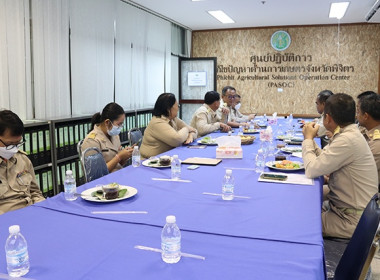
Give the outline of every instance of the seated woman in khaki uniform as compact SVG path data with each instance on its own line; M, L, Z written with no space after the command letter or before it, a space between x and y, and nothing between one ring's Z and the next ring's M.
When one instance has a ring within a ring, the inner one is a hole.
M146 128L140 150L142 157L148 158L157 155L184 144L188 144L194 141L197 137L197 131L177 117L179 106L173 93L162 93L158 98L155 104L153 112L153 117Z
M115 103L109 103L104 108L101 114L99 112L93 115L91 122L92 122L92 130L86 137L81 148L82 152L91 147L96 147L100 149L106 162L109 172L113 172L122 168L125 163L131 156L133 149L134 148L128 147L124 149L121 147L119 135L125 119L125 113L122 107Z

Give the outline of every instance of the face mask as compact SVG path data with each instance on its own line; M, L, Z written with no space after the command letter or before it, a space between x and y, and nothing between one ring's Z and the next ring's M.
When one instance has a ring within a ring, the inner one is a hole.
M15 147L11 149L7 150L6 147L0 147L0 156L5 159L9 160L11 158L18 152L18 148L16 147Z
M115 136L120 134L122 128L120 127L115 126L113 125L111 130L107 130L108 135L111 136Z
M240 109L241 105L241 103L239 103L235 105L235 109L238 110Z

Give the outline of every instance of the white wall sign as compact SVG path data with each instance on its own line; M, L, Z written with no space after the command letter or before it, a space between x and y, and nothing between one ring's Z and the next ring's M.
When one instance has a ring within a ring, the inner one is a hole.
M207 72L205 71L201 72L188 72L188 86L206 86L207 82Z

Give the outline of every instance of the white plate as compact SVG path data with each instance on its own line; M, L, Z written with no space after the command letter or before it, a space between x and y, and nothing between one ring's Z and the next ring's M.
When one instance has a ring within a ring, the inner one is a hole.
M127 191L124 197L113 199L108 200L104 199L99 199L96 197L92 197L92 193L98 190L102 189L101 186L91 188L86 190L81 193L84 196L81 196L84 200L96 202L106 203L118 201L122 200L135 196L137 193L138 192L136 188L128 186L119 185L119 188L122 189L127 189Z
M169 165L165 165L165 166L160 165L159 160L155 163L150 163L151 160L149 159L145 160L142 162L142 166L143 165L147 167L160 168L169 168L171 167L170 163Z
M281 151L288 153L301 152L302 152L302 147L283 147L285 148L281 148Z
M208 143L204 143L200 140L198 140L197 143L201 145L207 145L214 146L218 144L216 142Z
M279 168L272 166L277 162L275 161L268 161L270 162L266 162L266 166L272 169L284 171L296 171L304 169L304 164L302 162L296 161L292 161L292 162L300 165L300 168L289 169ZM281 162L280 160L279 162Z

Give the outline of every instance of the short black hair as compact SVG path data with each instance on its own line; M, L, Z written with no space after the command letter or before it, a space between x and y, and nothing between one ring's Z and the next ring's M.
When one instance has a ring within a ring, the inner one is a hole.
M222 96L225 96L227 91L229 90L233 90L236 91L236 89L234 87L230 86L225 86L222 90Z
M333 95L333 92L329 90L325 90L321 91L317 96L317 98L321 103L325 103L328 98L332 95Z
M1 110L0 113L0 136L3 136L7 129L9 129L11 136L19 136L23 135L24 130L24 126L22 121L21 120L18 116L18 115L9 110Z
M120 117L120 115L121 115L125 114L124 110L119 104L112 102L113 103L108 103L103 109L101 113L99 112L95 113L92 117L91 122L91 130L93 130L94 126L97 124L99 124L108 119L112 122Z
M166 116L167 118L169 115L169 110L172 108L176 101L175 95L172 93L162 93L158 98L156 101L152 114L155 116L159 117L162 115Z
M324 109L324 114L329 114L337 125L342 126L346 126L355 123L356 108L354 99L350 95L343 93L339 93L331 96L327 99Z
M206 93L204 99L204 103L208 105L210 105L214 103L215 101L219 101L220 99L220 94L218 92L214 91L210 91Z
M374 120L379 121L380 121L380 95L376 94L372 95L372 94L363 97L359 99L360 109L362 113L366 113L371 116Z
M236 94L237 99L238 98L240 98L242 97L238 94Z
M364 97L372 95L377 95L375 92L371 91L365 91L361 93L357 96L358 101L359 100L362 99Z

